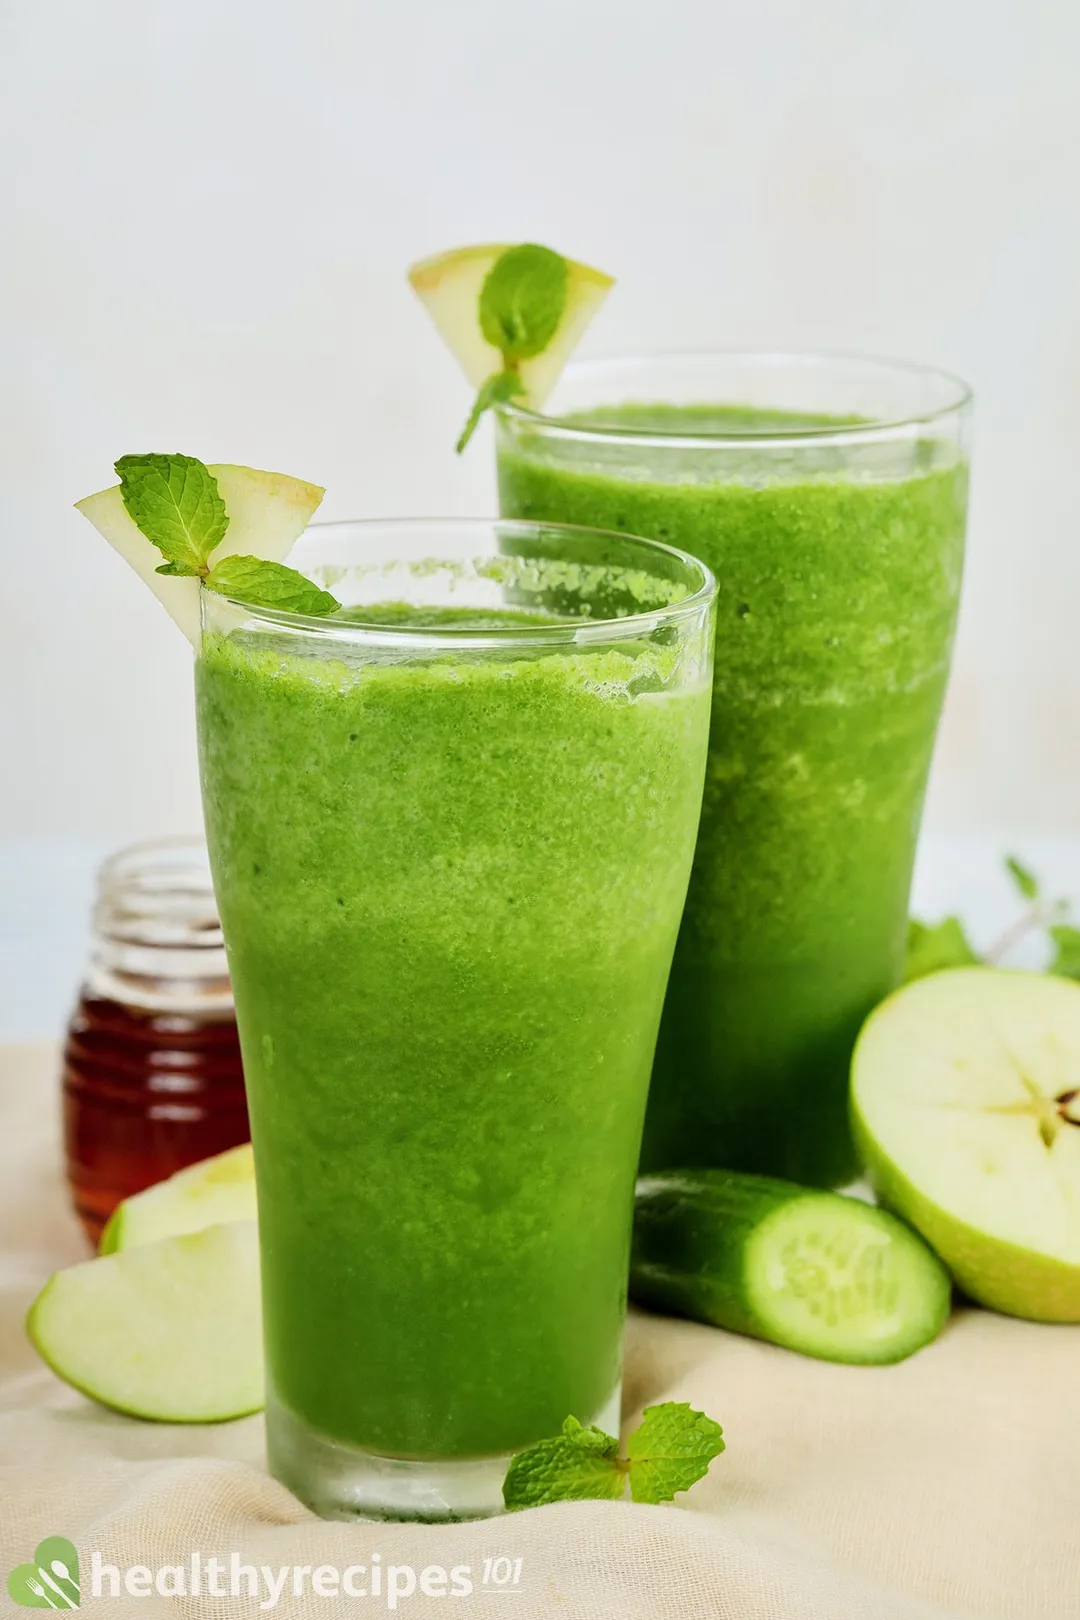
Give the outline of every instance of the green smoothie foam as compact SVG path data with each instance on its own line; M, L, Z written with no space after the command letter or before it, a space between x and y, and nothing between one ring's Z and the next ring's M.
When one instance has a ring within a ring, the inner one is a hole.
M711 738L701 830L657 1055L644 1147L644 1167L716 1164L824 1184L840 1183L856 1169L847 1122L847 1069L854 1038L867 1012L899 981L916 836L951 649L962 564L967 469L927 458L926 470L907 476L854 476L844 471L778 483L775 468L766 474L748 439L745 476L716 481L707 451L688 446L650 466L650 448L628 449L615 467L598 464L595 445L500 431L499 480L503 514L622 530L666 541L702 559L718 577L718 622ZM843 422L721 406L630 406L595 411L580 421L671 433L776 432Z
M274 1399L323 1436L392 1456L475 1456L511 1450L558 1431L569 1412L589 1421L617 1387L634 1174L654 1040L691 862L708 726L708 688L679 684L679 646L669 633L619 646L493 649L311 657L242 630L205 634L196 672L206 821L240 1024L258 1171L268 1375ZM344 616L442 626L536 624L536 614L417 611L393 604Z

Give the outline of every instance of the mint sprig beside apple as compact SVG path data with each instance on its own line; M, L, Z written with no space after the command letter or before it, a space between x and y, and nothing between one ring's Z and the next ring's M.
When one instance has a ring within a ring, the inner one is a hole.
M1023 939L1033 932L1044 929L1054 950L1045 970L1053 976L1080 979L1080 930L1066 921L1071 908L1068 899L1046 897L1037 876L1014 855L1008 855L1004 863L1021 898L1027 903L1025 912L988 948L984 959L991 964L997 964Z
M163 576L196 578L213 591L256 605L324 617L341 606L334 597L282 563L250 555L228 555L212 566L210 559L225 538L230 520L214 474L198 459L178 453L125 455L115 463L124 507L141 534L159 550L166 561L154 571Z
M1004 865L1025 907L1020 916L981 954L975 949L960 918L952 914L931 925L914 918L910 919L904 978L905 983L949 969L979 965L999 965L1022 940L1039 930L1045 931L1052 949L1045 971L1054 976L1080 980L1080 929L1067 921L1071 905L1066 899L1045 897L1037 875L1015 855L1007 855Z
M503 1484L504 1505L511 1510L569 1500L622 1500L628 1485L633 1502L660 1504L687 1490L707 1473L711 1461L726 1448L720 1424L683 1402L665 1402L645 1409L640 1426L628 1438L625 1456L620 1455L618 1439L595 1426L584 1426L572 1415L565 1420L561 1434L533 1446L513 1457Z

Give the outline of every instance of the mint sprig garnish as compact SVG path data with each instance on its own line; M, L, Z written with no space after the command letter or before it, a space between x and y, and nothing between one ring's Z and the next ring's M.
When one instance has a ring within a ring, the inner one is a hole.
M152 453L122 456L115 464L125 508L142 534L161 552L166 562L155 570L158 574L199 578L207 588L253 605L323 617L339 609L339 602L300 573L280 563L248 555L229 555L212 565L211 556L220 545L229 527L229 517L214 475L200 460L186 455Z
M162 574L192 576L205 574L208 557L223 539L228 526L228 515L215 478L201 461L185 455L144 454L122 456L115 464L125 509L142 533L161 551L166 563L155 571Z
M337 610L340 604L332 594L320 588L297 571L283 564L243 555L231 555L224 558L211 569L204 582L208 589L253 605L323 617Z
M561 1435L542 1441L513 1457L502 1486L505 1506L512 1510L569 1500L622 1500L629 1484L631 1499L642 1504L668 1502L705 1475L713 1458L726 1449L720 1424L685 1403L667 1402L644 1409L641 1426L628 1438L625 1457L620 1456L618 1440L594 1426L585 1427L574 1417L566 1418Z
M500 352L503 366L483 383L456 447L461 454L484 413L496 403L501 403L525 391L519 375L520 363L545 351L560 326L566 306L570 270L564 257L539 244L524 244L507 249L496 261L485 278L479 297L479 322L486 341Z
M1045 899L1038 876L1015 855L1007 855L1003 864L1025 906L1023 912L984 952L978 952L971 943L960 919L952 915L931 926L913 918L909 921L904 983L947 969L975 965L997 965L1031 933L1044 930L1051 947L1046 973L1080 981L1080 929L1066 921L1071 906L1065 898Z
M461 453L467 445L484 413L495 404L505 402L524 392L524 386L518 374L513 371L502 371L488 378L479 391L468 418L456 445L457 453Z

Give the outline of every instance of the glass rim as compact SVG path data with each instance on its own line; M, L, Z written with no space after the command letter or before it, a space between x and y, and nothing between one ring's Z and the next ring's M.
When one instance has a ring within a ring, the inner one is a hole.
M860 421L821 427L767 428L738 432L701 432L584 423L573 415L544 413L509 399L494 406L495 415L535 428L554 438L674 449L729 448L776 445L781 446L862 443L906 429L918 428L964 411L972 404L973 388L957 374L936 366L855 351L831 350L761 349L732 347L727 349L624 352L569 363L564 374L569 377L625 368L693 363L704 366L723 361L759 361L770 367L795 364L808 368L858 364L870 371L898 373L908 378L936 378L950 390L943 403L923 411L890 413Z
M333 519L308 525L296 541L347 531L446 531L452 528L508 531L522 535L588 536L662 555L678 562L697 582L687 595L672 603L609 618L587 618L555 624L516 624L511 627L476 626L438 627L351 621L266 607L200 585L202 602L227 603L267 625L314 632L327 642L362 642L387 647L491 650L511 645L566 647L610 640L624 629L637 630L693 616L708 608L716 596L717 582L712 570L701 560L675 546L639 534L540 520L487 517L443 517Z

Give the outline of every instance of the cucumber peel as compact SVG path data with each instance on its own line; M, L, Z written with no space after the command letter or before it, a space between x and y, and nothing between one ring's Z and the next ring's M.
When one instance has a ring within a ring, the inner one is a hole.
M711 1170L661 1172L642 1179L637 1188L630 1290L635 1302L751 1336L821 1359L854 1364L879 1364L899 1361L935 1338L949 1315L951 1286L947 1270L921 1239L896 1217L857 1199L762 1176Z

